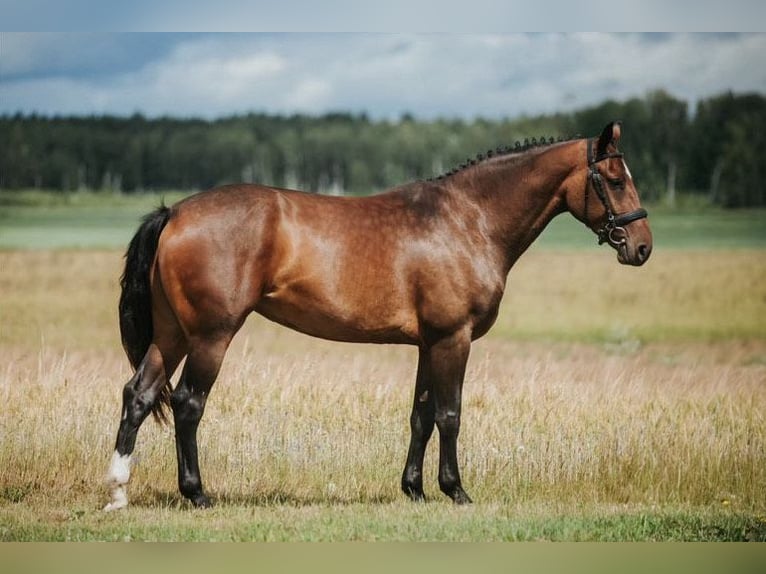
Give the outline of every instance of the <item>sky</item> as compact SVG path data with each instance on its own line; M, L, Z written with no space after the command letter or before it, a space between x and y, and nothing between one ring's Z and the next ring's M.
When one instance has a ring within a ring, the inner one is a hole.
M766 34L760 33L505 33L501 34L403 33L0 33L0 114L31 113L50 115L131 115L215 118L251 112L319 114L336 111L366 114L375 119L394 119L407 112L419 118L496 118L570 111L611 99L626 100L660 88L690 103L725 91L766 93Z

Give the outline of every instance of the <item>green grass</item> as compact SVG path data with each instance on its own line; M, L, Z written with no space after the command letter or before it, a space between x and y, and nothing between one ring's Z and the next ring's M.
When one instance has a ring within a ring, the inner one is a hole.
M0 249L124 249L135 231L143 215L156 207L163 201L169 205L183 197L182 193L124 195L88 192L59 194L32 191L18 192L0 192Z
M12 192L2 191L0 195L0 249L123 249L129 241L143 215L158 205L162 199L169 205L186 195L178 192L162 194L142 194L78 193L60 194L35 191ZM766 249L766 209L728 210L694 207L676 211L660 206L649 206L651 224L654 236L655 249ZM570 216L562 215L554 220L534 245L532 249L595 249L596 237Z
M704 541L766 541L766 522L750 515L723 510L705 511L674 508L651 512L633 509L589 508L550 512L549 508L504 507L480 504L458 509L447 503L432 503L418 505L403 501L377 504L319 504L297 507L283 504L249 505L223 504L206 511L192 510L174 503L151 508L133 509L108 516L91 508L61 508L47 516L30 516L25 508L15 512L12 507L0 507L0 541L46 540L51 541L445 541Z

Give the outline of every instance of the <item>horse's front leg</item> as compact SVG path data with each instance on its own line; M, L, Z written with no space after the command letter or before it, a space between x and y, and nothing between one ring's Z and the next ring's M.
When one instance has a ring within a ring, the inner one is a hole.
M438 479L441 490L457 504L464 504L472 502L462 487L457 458L457 440L460 428L461 404L462 389L466 366L470 350L471 341L469 329L465 329L438 341L430 347L430 365L435 405L435 421L440 437L440 450Z
M430 364L430 352L422 347L419 352L419 357L414 400L410 419L411 437L407 459L401 482L402 491L415 501L424 501L423 482L422 474L425 450L433 431L435 421L434 402Z

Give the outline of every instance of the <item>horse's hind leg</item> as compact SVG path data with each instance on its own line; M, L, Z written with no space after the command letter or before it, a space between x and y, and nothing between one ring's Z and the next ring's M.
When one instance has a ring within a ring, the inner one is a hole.
M180 492L197 507L210 507L210 501L203 491L198 461L197 430L211 388L215 381L231 337L228 336L214 340L201 340L194 343L191 348L178 385L171 395L171 401L174 417L178 466L178 483Z
M167 392L168 378L175 369L182 355L180 352L167 352L163 354L154 342L149 347L135 374L123 388L123 402L121 419L114 451L107 477L111 493L111 500L104 508L105 512L125 507L128 502L126 488L130 475L130 461L139 428L150 412L155 408L163 392Z

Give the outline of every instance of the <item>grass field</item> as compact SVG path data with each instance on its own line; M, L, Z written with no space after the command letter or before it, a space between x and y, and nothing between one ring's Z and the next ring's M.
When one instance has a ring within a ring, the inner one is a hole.
M84 198L84 205L0 206L0 399L0 540L766 540L766 258L763 214L703 212L688 216L659 212L655 218L655 251L650 262L640 270L620 266L607 248L598 249L586 231L565 224L550 230L511 272L507 294L495 329L474 345L467 375L459 453L465 487L477 503L467 508L455 507L437 491L435 439L425 459L427 505L412 505L397 489L406 451L416 352L407 347L336 344L308 338L253 317L234 341L199 429L203 478L217 505L209 511L192 510L176 491L173 430L148 421L140 432L127 511L103 515L107 494L103 481L119 418L121 386L130 375L120 344L115 311L123 245L109 231L124 228L126 242L138 216L155 202L152 198L113 203ZM63 213L75 230L86 218L97 232L77 249L50 249L67 245Z

